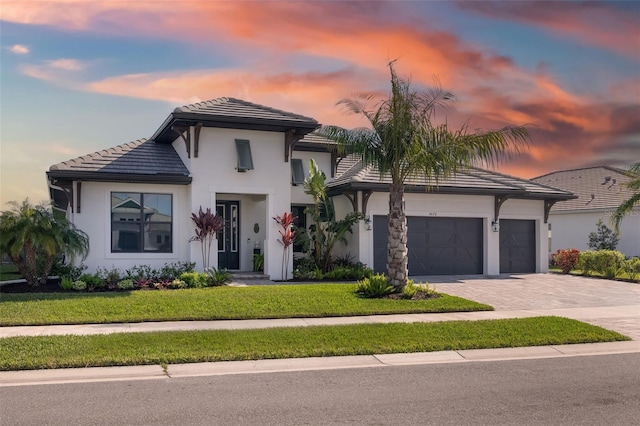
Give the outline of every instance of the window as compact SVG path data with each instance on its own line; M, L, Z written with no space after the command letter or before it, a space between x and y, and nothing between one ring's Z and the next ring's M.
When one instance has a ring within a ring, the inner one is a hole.
M249 140L236 139L235 141L237 154L237 168L238 172L245 172L248 170L254 170L251 151L250 144Z
M300 185L304 183L304 177L305 179L304 173L303 164L301 159L291 159L292 181L292 185Z
M111 252L172 252L172 195L168 194L134 193L124 192L111 192Z
M294 226L297 228L306 228L307 226L306 216L305 212L306 206L296 205L298 206L291 206L291 211L294 217L297 217L294 221ZM302 244L297 244L299 243L294 242L293 249L294 252L303 252L304 248ZM295 233L298 234L298 232Z

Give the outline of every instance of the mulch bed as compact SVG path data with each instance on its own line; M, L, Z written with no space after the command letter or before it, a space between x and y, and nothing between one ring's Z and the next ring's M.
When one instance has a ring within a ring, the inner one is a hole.
M419 290L418 290L415 295L410 299L413 300L423 300L435 298L439 298L441 296L438 293L426 292ZM393 293L388 295L384 296L384 298L391 299L403 299L403 295L400 293Z
M25 282L17 283L5 284L0 286L0 293L47 293L60 292L62 291L59 285L59 279L49 279L46 283L36 287L31 286Z

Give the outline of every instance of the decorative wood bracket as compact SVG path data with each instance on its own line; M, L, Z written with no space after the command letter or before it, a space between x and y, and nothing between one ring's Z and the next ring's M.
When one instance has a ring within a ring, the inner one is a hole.
M494 199L494 222L497 222L499 219L499 215L501 207L504 203L506 200L510 198L508 195L496 195Z
M185 142L188 159L189 158L191 157L191 146L190 127L178 126L172 126L172 130L173 130L179 133L179 134ZM186 136L185 138L185 134L186 132Z
M346 191L342 193L350 200L353 208L354 213L358 213L358 200L357 191Z
M548 223L549 213L550 215L550 210L552 207L557 201L558 200L545 200L544 203L544 222L545 224Z
M70 207L72 214L75 210L73 199L73 182L69 181L59 182L55 179L51 182L63 191L67 199L67 206L69 209Z
M363 191L362 194L362 214L366 215L368 201L373 192L370 190L367 191Z
M200 133L202 126L203 128L203 123L197 123L194 127L194 158L198 158L199 145Z
M81 181L77 181L76 186L76 193L77 191L76 198L76 211L77 213L81 213Z
M295 145L301 138L300 136L295 134L295 129L290 129L285 132L285 152L284 154L285 162L289 162L289 159L292 153L293 149Z

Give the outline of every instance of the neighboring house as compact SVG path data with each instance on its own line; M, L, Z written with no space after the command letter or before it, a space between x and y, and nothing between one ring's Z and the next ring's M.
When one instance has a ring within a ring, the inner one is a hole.
M588 235L596 230L596 225L599 219L603 220L604 224L613 229L610 220L612 214L623 201L629 199L633 193L623 185L630 180L628 172L624 170L608 166L593 167L559 171L531 179L535 182L560 188L574 193L578 198L556 203L551 210L550 216L551 244L551 252L558 249L575 248L582 251L588 249ZM631 213L623 219L620 225L620 239L617 249L627 256L640 256L640 206L637 206Z
M47 173L52 201L76 226L89 234L91 250L85 263L90 269L115 267L124 269L143 264L158 267L168 262L193 261L202 269L200 244L188 241L195 233L191 213L209 207L226 219L225 230L218 235L217 250L212 250L211 265L232 270L251 270L253 250L260 250L265 256L265 273L275 280L282 279L281 268L283 250L274 216L290 211L299 216L299 225L309 225L304 209L313 202L302 186L310 158L314 159L327 176L329 193L334 197L338 217L355 210L365 213L367 220L355 226L348 245L337 250L336 254L348 254L380 271L384 271L386 259L386 217L388 210L388 182L372 169L363 168L356 158L338 156L333 149L336 144L312 132L319 126L315 119L231 98L220 98L176 108L149 139L143 139L53 165ZM434 274L493 274L516 272L545 272L548 265L546 216L554 202L571 199L572 193L529 181L472 167L438 183L415 178L407 183L405 195L409 229L409 271L411 275Z

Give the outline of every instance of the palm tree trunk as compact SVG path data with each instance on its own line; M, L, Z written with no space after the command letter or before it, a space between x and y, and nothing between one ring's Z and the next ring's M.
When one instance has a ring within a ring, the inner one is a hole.
M408 267L407 252L407 225L406 216L404 210L404 187L402 183L400 184L391 184L389 196L389 214L388 218L389 234L387 252L387 272L390 284L394 286L397 291L401 291L407 283Z

